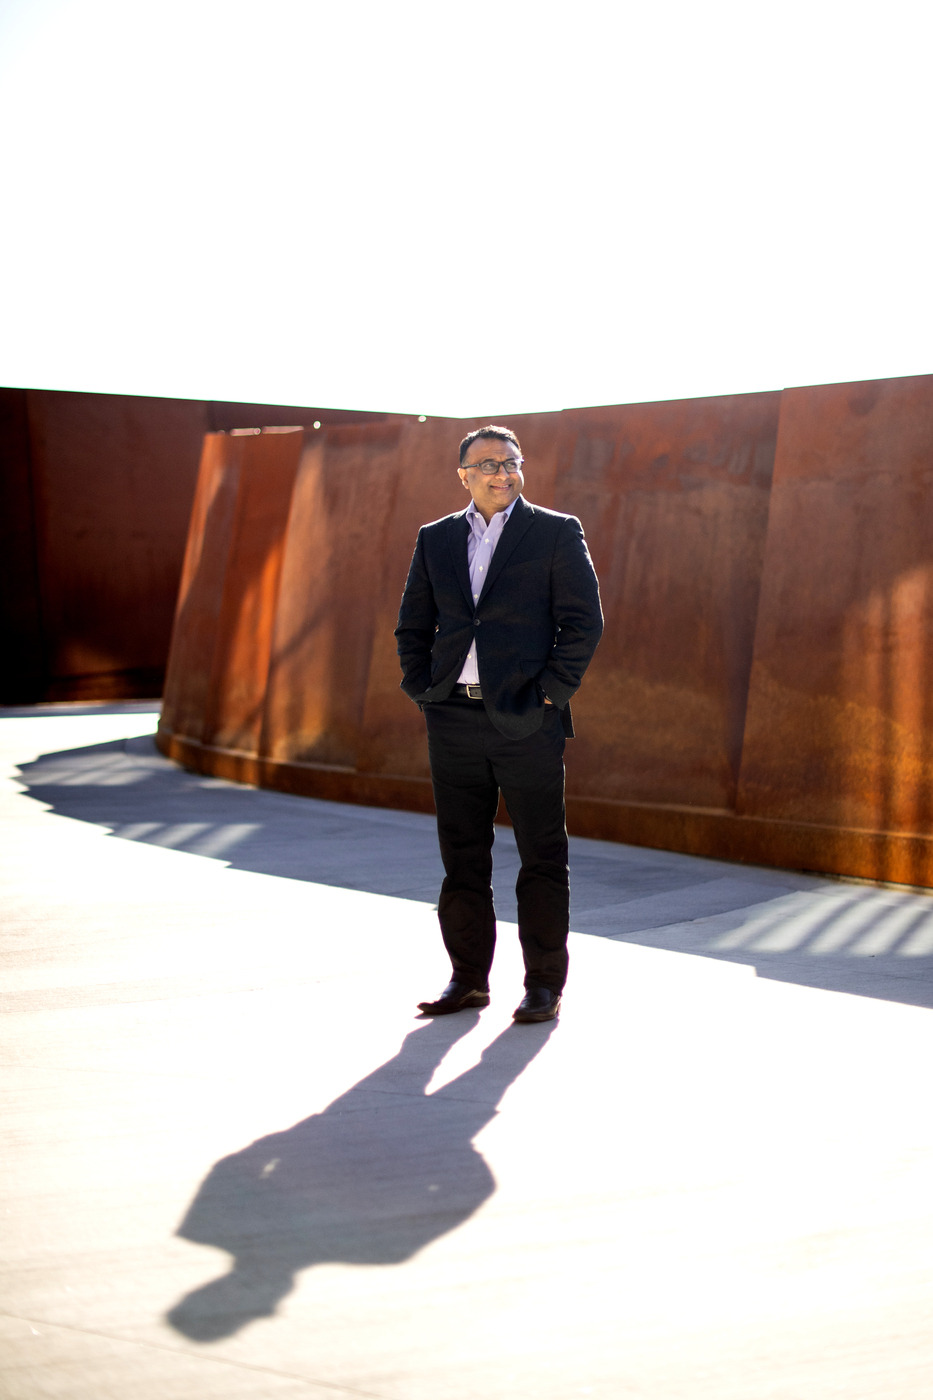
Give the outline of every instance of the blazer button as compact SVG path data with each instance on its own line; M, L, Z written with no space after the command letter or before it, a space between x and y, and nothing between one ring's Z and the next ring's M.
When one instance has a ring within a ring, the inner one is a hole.
M473 623L474 627L478 627L480 624L481 619L475 618L474 617Z

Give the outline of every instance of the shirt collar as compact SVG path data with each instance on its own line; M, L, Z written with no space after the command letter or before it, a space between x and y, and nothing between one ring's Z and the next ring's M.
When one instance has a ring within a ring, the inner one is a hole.
M488 526L480 513L475 506L475 502L471 500L470 506L466 509L466 517L470 524L471 529L486 529L491 527L493 522ZM500 529L501 530L514 509L519 497L514 500L503 512L497 512L493 517L494 522L499 516L503 517Z

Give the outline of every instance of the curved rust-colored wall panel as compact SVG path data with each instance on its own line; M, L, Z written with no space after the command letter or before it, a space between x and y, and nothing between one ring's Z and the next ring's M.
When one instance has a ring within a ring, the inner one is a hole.
M261 753L269 759L357 769L374 635L375 607L382 581L386 532L398 486L400 425L392 424L340 428L310 436L302 456L291 504Z
M257 751L262 731L284 546L293 489L304 436L299 428L270 428L257 435L224 437L223 444L235 459L230 483L236 487L236 503L231 515L224 582L217 622L202 731L203 742L222 748Z
M601 580L607 630L574 708L579 737L568 747L568 822L573 832L741 860L933 885L933 804L929 795L933 734L929 679L933 658L932 380L928 378L507 418L523 440L527 498L581 517ZM455 465L458 439L480 421L383 419L378 422L327 425L319 431L206 438L158 741L165 752L198 769L301 793L428 811L432 809L423 718L400 691L393 628L418 526L465 504Z
M173 729L199 741L203 740L211 683L215 642L221 612L233 526L238 500L244 439L213 432L205 437L177 603L163 701L163 716L170 716Z
M5 650L0 693L3 702L155 696L161 692L203 436L207 430L254 430L269 425L355 424L386 421L386 415L333 410L0 388L0 604Z

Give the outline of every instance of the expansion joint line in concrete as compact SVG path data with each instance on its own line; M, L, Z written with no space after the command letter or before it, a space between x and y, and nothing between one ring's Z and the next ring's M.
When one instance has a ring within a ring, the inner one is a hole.
M345 1395L361 1397L365 1400L394 1400L384 1393L372 1392L334 1382L319 1380L297 1373L191 1350L187 1348L164 1345L145 1339L123 1336L105 1331L27 1317L2 1310L0 1317L22 1322L34 1330L41 1328L100 1338L120 1345L141 1347L167 1354L186 1357L195 1356L204 1361L241 1370L274 1376Z

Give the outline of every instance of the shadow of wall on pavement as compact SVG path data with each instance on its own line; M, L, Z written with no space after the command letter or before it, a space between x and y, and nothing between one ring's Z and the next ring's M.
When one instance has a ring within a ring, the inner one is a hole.
M472 1140L494 1115L504 1093L543 1048L557 1023L509 1027L486 1048L480 1062L430 1096L424 1091L447 1051L479 1023L476 1012L427 1022L407 1035L398 1054L317 1113L284 1132L271 1134L217 1163L206 1177L177 1232L180 1238L226 1250L234 1259L231 1271L186 1295L166 1315L172 1327L194 1341L207 1342L231 1336L256 1319L273 1315L279 1302L292 1290L297 1272L318 1264L397 1265L468 1220L496 1190L495 1178Z
M571 839L572 926L577 932L754 966L761 977L933 1008L933 900L926 894L873 888L667 852ZM49 754L19 769L30 796L46 804L53 812L102 826L115 836L225 861L238 869L435 904L442 876L434 819L422 814L334 803L259 789L183 771L157 753L151 735ZM495 849L496 908L499 918L515 922L514 880L519 866L511 832L500 832Z
M46 804L54 812L105 827L116 837L222 860L239 869L435 904L442 877L434 817L385 809L372 809L289 795L189 773L159 754L150 735L47 754L18 770L30 796Z
M629 934L609 934L614 940L753 966L760 977L822 990L874 997L933 1010L933 900L925 893L825 881L806 891L775 888L772 897L714 915Z

